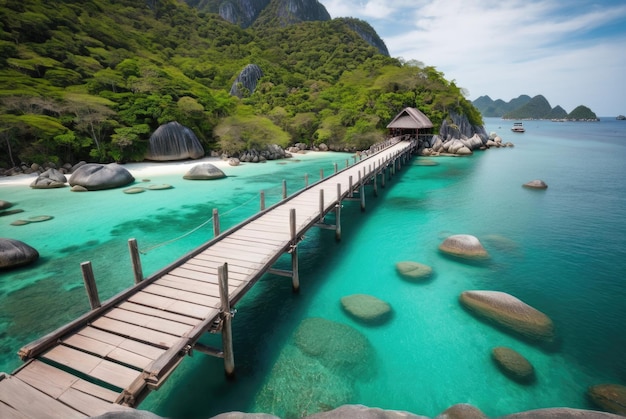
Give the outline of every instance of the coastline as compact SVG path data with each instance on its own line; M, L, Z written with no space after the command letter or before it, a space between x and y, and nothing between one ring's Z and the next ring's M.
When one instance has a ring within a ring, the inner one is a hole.
M243 162L236 166L229 165L228 161L217 157L204 157L204 158L193 160L169 161L162 162L156 161L146 161L120 164L132 174L136 181L159 175L174 175L179 174L182 176L192 167L196 165L208 163L212 164L223 171L226 169L235 169L240 167L267 164L268 163L247 163ZM0 177L0 187L5 186L28 186L37 178L38 174L32 173ZM273 160L275 163L296 161L300 159L312 159L326 155L332 151L306 151L305 153L299 154L295 154L290 157L278 160ZM71 174L66 174L68 181Z

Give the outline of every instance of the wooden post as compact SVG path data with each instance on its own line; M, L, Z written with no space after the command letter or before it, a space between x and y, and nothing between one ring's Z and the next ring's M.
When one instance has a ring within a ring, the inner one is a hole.
M220 226L218 210L217 209L213 209L213 223L214 237L217 237L220 233Z
M261 191L260 194L260 209L261 211L265 210L265 195L264 191Z
M365 188L364 183L361 183L359 192L360 198L360 203L362 213L364 210L365 212Z
M382 188L385 188L385 184L386 178L387 169L388 168L384 167L381 174L382 174L381 183Z
M338 173L338 165L335 161L334 166L334 172L335 174Z
M295 208L290 208L290 224L291 242L292 240L291 248L292 270L292 288L293 292L298 292L300 287L299 281L298 262L298 256L296 224L296 212Z
M305 175L305 188L308 187L309 183L309 176L307 172Z
M337 182L337 203L335 209L335 216L336 220L335 221L336 225L335 234L336 241L340 241L341 239L341 208L342 204L341 197L341 184Z
M373 186L374 196L377 197L378 195L377 178L378 175L375 170L373 177Z
M85 286L91 309L93 310L98 308L101 306L100 302L93 272L91 262L88 261L81 263L81 268L84 282Z
M350 167L349 166L349 159L346 159L345 164L346 162L346 168Z
M282 183L282 199L286 199L287 197L287 185L286 180L283 180Z
M232 315L230 306L228 286L228 264L224 263L223 265L218 267L218 278L221 307L222 327L222 342L224 358L224 364L225 372L228 377L234 377L234 367L235 369L232 333Z
M355 164L356 164L357 158L357 156L355 155L353 155L353 159Z
M139 283L143 280L143 275L141 261L139 253L137 241L134 237L128 240L129 251L130 251L131 262L133 269L135 281L135 285Z
M324 178L324 172L322 167L320 170L320 180L323 180Z
M321 189L319 191L319 212L320 210L319 219L319 223L324 223L324 191L325 190Z
M353 179L351 174L349 177L349 197L352 198L353 196Z

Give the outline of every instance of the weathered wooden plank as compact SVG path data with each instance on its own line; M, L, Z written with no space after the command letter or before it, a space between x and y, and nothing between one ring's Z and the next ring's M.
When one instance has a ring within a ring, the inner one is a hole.
M176 322L131 311L124 310L120 308L115 308L104 315L106 317L151 329L177 336L182 336L192 329L191 325Z
M158 285L159 284L152 284L144 290L146 292L181 301L183 301L205 306L206 307L219 308L219 298L203 295L196 294L191 292L184 291Z
M0 418L7 419L31 419L9 406L2 403L1 398L0 399Z
M188 264L183 265L183 266L173 270L169 274L169 275L201 281L210 284L215 284L217 281L217 276L212 273L213 269L207 269L203 267L198 267L198 265ZM239 279L234 279L233 284L237 285L243 280Z
M92 323L92 326L138 340L162 348L167 348L173 345L178 339L178 337L173 335L121 321L105 317L103 317L96 320Z
M208 260L202 257L196 257L191 259L185 263L184 268L187 269L205 272L210 272L214 271L219 264L219 262L212 260ZM232 273L236 281L246 281L250 274L254 273L256 269L253 269L249 266L239 266L233 265L233 271ZM206 281L213 283L213 280ZM229 271L231 266L229 265ZM214 277L213 275L210 277Z
M241 261L233 260L227 261L225 256L219 255L214 255L209 253L205 251L205 252L199 254L194 258L201 260L214 263L223 265L225 263L229 263L229 269L232 267L243 273L244 269L248 269L254 272L259 269L263 264L259 262Z
M145 356L138 351L130 351L123 348L106 344L100 341L77 334L70 336L62 342L71 347L95 354L101 357L106 358L121 363L132 366L138 369L142 369L151 362L155 358L150 358ZM149 348L150 345L142 345ZM159 354L163 352L162 349Z
M159 280L157 284L182 290L215 297L219 297L219 290L218 285L202 281L186 278L176 277L178 276L167 275ZM238 286L229 286L229 290L235 290Z
M267 236L267 235L249 230L241 229L228 236L228 238L232 239L245 241L249 243L262 243L271 245L280 246L288 241L287 237L283 238L278 238L274 236Z
M228 239L223 239L219 244L219 248L226 250L245 254L257 258L252 260L262 260L266 258L271 255L275 254L277 250L273 247L269 249L259 246L252 246L244 244L236 243L231 242L233 241L228 241Z
M129 297L128 301L138 304L147 306L166 311L199 319L205 319L210 316L216 311L212 308L208 308L197 304L174 300L153 294L144 292L141 292Z
M109 389L97 385L84 380L77 380L71 387L84 393L88 394L113 404L119 395L119 393Z
M62 394L59 400L90 417L101 415L110 411L132 411L133 409L110 403L88 394L73 388L69 388L66 392Z
M185 324L194 325L197 323L197 319L172 313L166 311L140 305L129 302L125 302L117 306L128 311L133 311L149 315L155 317L163 318Z
M61 419L68 418L83 418L85 415L69 407L23 382L16 377L8 376L0 381L0 400L5 404L29 418L57 418Z
M266 255L260 255L247 252L243 249L238 250L230 248L225 248L221 246L215 246L208 249L203 252L204 255L210 255L216 257L221 257L225 262L230 264L232 260L236 264L238 263L234 261L243 261L250 263L254 263L262 265L269 257Z
M95 378L111 384L121 389L127 387L137 376L139 372L130 368L114 363L66 346L58 345L41 355L44 358L66 366Z
M65 390L73 385L73 384L80 379L64 371L37 360L33 360L20 369L15 374L20 380L41 391L53 398L58 398Z
M260 241L247 239L242 237L233 236L231 237L227 237L222 240L222 244L232 244L238 246L246 246L251 249L266 252L276 252L281 250L288 241L284 241L267 243Z

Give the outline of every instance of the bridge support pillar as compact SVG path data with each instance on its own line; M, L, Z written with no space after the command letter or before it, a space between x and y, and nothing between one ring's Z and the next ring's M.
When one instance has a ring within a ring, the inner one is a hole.
M228 286L228 266L226 262L222 266L218 267L218 278L221 304L222 330L222 340L224 363L225 372L228 377L233 377L235 367L232 334L232 317L233 317L230 306Z
M291 248L292 272L292 288L293 292L299 292L300 285L299 283L298 258L296 222L296 211L293 207L290 211L290 224L291 242L292 240Z
M341 195L341 184L337 182L337 203L335 209L335 235L336 241L341 241L341 208L342 204Z

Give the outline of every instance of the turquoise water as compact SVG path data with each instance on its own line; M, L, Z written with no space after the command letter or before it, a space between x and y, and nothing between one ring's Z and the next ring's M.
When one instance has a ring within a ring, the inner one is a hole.
M345 202L342 216L343 240L336 243L333 231L311 229L299 249L301 293L293 295L289 279L266 275L240 303L234 322L236 380L225 380L221 360L198 354L186 359L163 387L148 397L140 407L168 417L208 417L228 410L261 411L291 418L350 402L435 416L455 403L471 403L491 416L544 407L594 408L584 396L587 386L606 382L626 384L625 334L626 302L626 123L606 118L598 123L559 123L527 120L525 134L511 134L507 120L487 119L486 128L515 143L515 148L487 150L466 158L434 157L437 166L420 166L418 158L402 169L376 197L368 190L366 213L361 213L358 202ZM151 177L153 183L172 183L175 189L126 196L118 190L74 195L67 190L37 191L0 185L0 199L16 202L31 215L54 215L54 220L19 227L9 226L12 220L26 217L26 213L0 218L0 236L22 240L36 247L43 256L36 266L0 275L0 371L10 371L20 364L14 352L23 344L60 325L88 309L79 268L80 261L92 260L102 299L133 283L126 240L135 236L144 250L190 231L208 219L214 207L220 210L223 229L258 210L258 190L265 189L269 204L279 199L282 178L294 189L303 185L304 172L317 180L321 166L329 174L335 162L343 165L347 155L328 154L304 157L298 162L225 168L229 178L216 182L190 182L173 175ZM473 317L458 304L459 293L473 288L508 292L552 317L558 337L550 348L529 342ZM341 311L340 298L357 293L371 294L389 303L394 311L389 322L375 327L358 323ZM441 256L436 247L450 234L473 234L482 241L492 258L485 264L467 264ZM535 367L537 380L528 386L505 377L490 360L490 350L496 346L509 346L524 355ZM142 259L145 273L152 272L212 235L210 223L185 238L149 251ZM422 283L407 283L396 274L395 262L407 260L425 263L434 269L434 277ZM317 322L313 342L334 351L309 356L302 349L303 329ZM544 191L524 189L522 183L540 178L550 186ZM219 335L206 336L206 344L219 345Z

